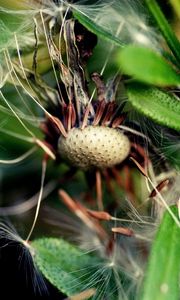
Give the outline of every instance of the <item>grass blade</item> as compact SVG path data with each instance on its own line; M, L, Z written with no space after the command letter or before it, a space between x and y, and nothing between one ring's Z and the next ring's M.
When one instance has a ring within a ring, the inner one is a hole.
M180 65L180 43L176 36L172 30L168 22L162 12L160 8L155 0L145 0L145 2L148 8L156 22L164 37L169 47L176 58L179 64L177 65Z

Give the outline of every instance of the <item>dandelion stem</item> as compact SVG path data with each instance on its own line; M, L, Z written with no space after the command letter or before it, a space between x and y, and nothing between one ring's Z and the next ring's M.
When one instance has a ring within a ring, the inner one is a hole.
M29 199L28 200L18 204L12 206L4 207L0 207L0 215L3 216L13 216L25 213L30 210L35 206L37 205L37 198L39 195L39 191L38 193L34 195ZM43 191L42 200L43 200L56 188L57 184L57 182L55 181L49 181L44 187Z
M15 159L7 160L0 160L0 164L14 164L18 163L22 161L28 157L37 150L37 147L36 146L32 148L26 152L22 155Z
M25 241L27 243L29 240L32 234L36 224L40 208L41 200L42 200L43 190L45 178L46 172L47 162L46 157L44 160L43 158L42 165L41 184L40 187L39 195L37 203L37 206L34 219L32 226L28 235Z

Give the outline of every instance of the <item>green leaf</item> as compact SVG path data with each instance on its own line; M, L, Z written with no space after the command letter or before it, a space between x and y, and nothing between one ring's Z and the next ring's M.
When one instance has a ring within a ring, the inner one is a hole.
M160 8L155 0L145 0L145 2L148 8L156 22L164 37L165 38L168 45L174 55L179 63L180 63L180 43L177 38L170 26L168 22L162 12Z
M122 46L123 43L121 42L119 38L112 34L108 31L106 30L102 27L98 25L89 18L81 13L77 11L72 11L76 19L90 31L99 36L105 39L115 43L120 46Z
M130 45L121 50L118 55L118 62L123 72L134 77L136 79L146 83L161 86L169 86L173 85L175 86L180 84L180 75L175 72L175 71L167 61L159 54L148 48Z
M35 252L34 257L35 262L40 270L47 279L62 292L69 296L80 292L86 289L88 281L87 273L94 272L96 264L94 258L85 254L74 246L65 241L61 239L51 238L41 238L43 239L36 240L32 242L32 246ZM85 269L91 264L91 269ZM94 267L92 266L94 262Z
M178 0L170 0L170 3L175 13L180 20L180 1Z
M136 83L128 83L127 86L127 91L128 99L135 108L135 109L158 123L174 129L176 130L180 130L180 101L172 95L164 92L158 89Z
M25 0L0 0L0 6L7 9L14 9L18 10L22 9L26 9L30 8L30 3L28 6L28 2Z
M165 212L163 219L153 244L147 268L142 294L139 300L179 300L180 290L179 286L180 266L180 229L170 215L169 212ZM174 206L170 208L178 219L178 208Z

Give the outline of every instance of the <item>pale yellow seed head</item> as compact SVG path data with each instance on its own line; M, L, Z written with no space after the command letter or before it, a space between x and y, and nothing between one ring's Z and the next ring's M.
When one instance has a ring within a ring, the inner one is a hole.
M103 126L88 126L83 129L77 128L72 128L68 133L67 138L61 136L58 143L58 150L60 155L70 163L75 166L84 169L88 169L93 167L100 168L104 168L111 167L122 162L129 154L130 150L130 142L127 136L123 134L120 130Z

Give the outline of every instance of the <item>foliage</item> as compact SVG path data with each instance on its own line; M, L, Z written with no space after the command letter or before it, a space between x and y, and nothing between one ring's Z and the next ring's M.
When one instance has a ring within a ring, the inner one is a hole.
M88 282L88 278L86 274L89 264L91 267L94 263L94 269L96 261L93 262L93 258L87 255L83 255L83 252L73 246L65 241L58 239L48 238L43 239L32 241L32 246L35 252L34 259L41 272L43 273L45 277L49 279L58 289L64 293L69 296L79 293L85 289ZM92 267L89 272L95 272Z
M153 244L148 264L148 267L146 275L141 299L145 300L152 299L178 299L179 296L178 281L180 265L179 248L179 229L176 223L172 219L168 213L166 212L163 219ZM177 207L171 207L174 213L178 216L178 211ZM157 272L157 264L159 267L159 272Z

